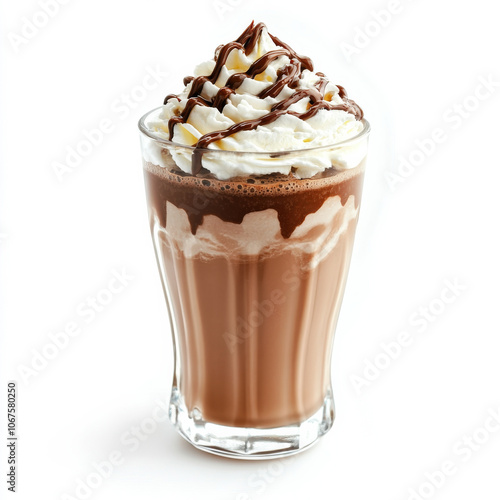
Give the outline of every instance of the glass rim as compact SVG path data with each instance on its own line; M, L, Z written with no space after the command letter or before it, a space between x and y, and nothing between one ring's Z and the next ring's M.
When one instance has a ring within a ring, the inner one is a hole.
M295 154L299 153L306 154L310 152L317 152L323 150L348 146L352 143L356 142L368 136L371 131L370 123L364 117L360 120L363 124L363 129L356 135L347 139L327 145L291 150L269 151L250 151L228 150L204 148L200 148L197 150L203 153L240 155L278 155ZM159 137L146 126L145 122L148 117L164 107L160 106L149 111L140 118L138 125L140 132L151 139L168 147L181 149L193 153L196 147L183 144Z

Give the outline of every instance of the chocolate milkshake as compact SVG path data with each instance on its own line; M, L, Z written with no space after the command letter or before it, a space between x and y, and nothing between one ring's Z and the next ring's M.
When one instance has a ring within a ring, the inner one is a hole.
M251 24L236 41L218 47L214 59L195 68L195 77L186 77L184 93L167 95L163 106L141 118L145 182L154 246L170 314L175 350L175 367L170 418L181 434L197 447L214 453L242 458L266 458L297 452L312 444L331 427L334 418L330 378L331 349L349 265L359 211L369 127L359 106L347 97L344 87L330 83L323 73L314 73L312 62L269 33L263 23Z

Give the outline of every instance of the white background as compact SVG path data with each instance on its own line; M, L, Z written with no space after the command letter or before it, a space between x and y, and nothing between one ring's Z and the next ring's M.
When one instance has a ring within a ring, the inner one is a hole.
M10 498L6 488L6 381L18 380L18 499L29 500L84 498L76 485L91 478L91 499L232 499L330 498L383 500L499 498L500 428L488 415L500 412L498 216L500 86L479 90L482 100L472 98L482 79L500 82L498 18L489 0L470 2L402 0L388 21L373 15L397 4L388 0L287 2L257 0L189 1L68 1L40 28L23 29L27 21L45 22L37 0L1 2L1 175L0 186L1 316L1 497ZM199 62L210 58L217 44L235 39L253 19L266 22L271 32L314 60L316 68L347 88L372 123L369 164L356 245L334 349L332 374L338 415L331 432L310 450L291 459L256 463L218 458L193 449L174 430L157 407L169 398L173 359L167 317L148 228L136 121L142 114L161 103L165 94L182 90L182 78ZM64 163L68 147L76 147L104 118L112 129L72 171L57 179L53 162ZM80 305L106 287L113 271L129 274L130 282L93 318L78 313ZM59 353L50 350L51 338L73 321L81 329ZM123 459L103 480L92 465L109 459L110 453ZM395 341L404 331L412 341L389 359L381 346ZM403 157L415 163L391 190L387 173L397 173ZM439 299L448 279L460 287L446 305ZM158 72L158 82L146 91L138 88L150 69ZM20 373L45 349L54 359L35 362L36 370L28 375ZM136 447L130 437L136 426L148 431ZM440 144L428 145L436 127L445 135ZM416 141L425 141L430 155L418 154ZM434 474L445 461L454 473ZM429 320L418 316L430 306ZM348 43L357 53L347 54ZM465 101L465 116L458 114Z

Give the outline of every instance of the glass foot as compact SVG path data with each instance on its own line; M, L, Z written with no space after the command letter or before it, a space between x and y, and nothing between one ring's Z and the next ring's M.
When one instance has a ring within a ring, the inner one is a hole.
M232 427L211 423L204 420L200 411L195 411L190 415L178 388L174 387L171 395L169 411L170 420L184 438L197 448L210 453L226 457L254 460L271 459L290 455L303 451L317 442L319 438L328 432L332 426L334 419L334 403L331 391L327 393L322 406L311 416L305 420L296 424L279 427L262 429L258 428Z

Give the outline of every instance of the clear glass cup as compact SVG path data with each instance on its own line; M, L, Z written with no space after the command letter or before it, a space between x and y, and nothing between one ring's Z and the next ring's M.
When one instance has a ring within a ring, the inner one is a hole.
M221 181L204 170L195 176L182 173L176 165L191 161L194 150L157 137L150 124L155 109L139 121L150 226L159 270L168 308L174 348L175 364L170 405L170 419L181 435L197 448L216 454L235 458L260 459L289 455L307 449L331 428L334 418L334 405L330 378L332 344L348 271L358 216L370 126L364 119L362 132L352 139L326 147L293 151L264 153L205 150L201 158L205 166L214 161L241 167L259 165L264 173L278 162L296 165L328 161L333 166L321 174L302 180L276 175L242 176ZM342 171L334 165L353 161L355 165Z

